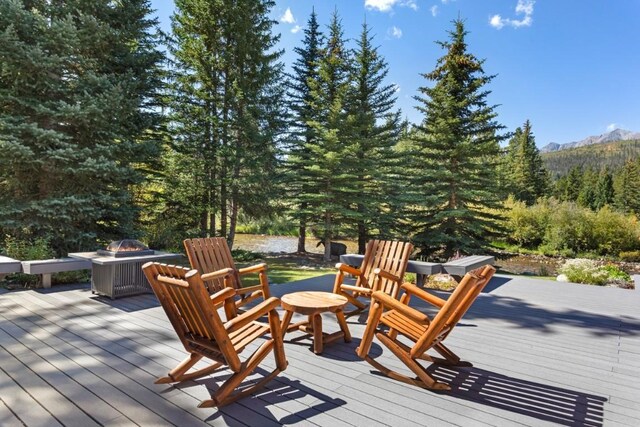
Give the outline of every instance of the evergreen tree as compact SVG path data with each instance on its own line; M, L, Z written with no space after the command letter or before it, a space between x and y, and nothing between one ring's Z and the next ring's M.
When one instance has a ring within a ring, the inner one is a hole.
M233 2L214 2L203 0L177 0L173 24L174 41L172 51L174 57L173 114L172 118L175 149L190 160L189 176L186 191L193 191L193 210L198 221L201 235L214 235L219 224L218 234L226 237L232 246L239 212L241 208L250 215L264 214L275 189L276 148L287 117L283 112L282 65L279 61L282 52L274 48L278 38L272 34L273 21L267 17L275 2L268 0L241 0Z
M596 192L596 188L598 180L598 175L595 170L591 168L587 168L582 175L582 179L580 191L578 195L577 201L578 205L595 211Z
M613 179L612 175L606 167L599 175L596 187L594 201L594 209L597 211L606 205L613 205L614 199L614 194Z
M640 216L640 157L635 161L629 160L625 165L618 175L615 184L615 207L623 211L633 213Z
M396 101L394 85L385 82L389 67L373 45L369 27L364 22L354 55L350 79L352 83L348 96L349 125L351 152L354 158L352 174L357 178L351 184L357 191L353 194L352 201L356 206L356 217L359 253L364 253L366 244L371 235L373 229L381 230L386 222L384 217L389 208L389 182L393 175L394 145L397 141L400 129L400 112L392 110Z
M583 177L584 172L581 166L573 166L566 177L566 185L564 189L564 193L562 196L562 201L569 201L576 202L582 189Z
M413 169L414 174L407 188L411 191L412 204L406 208L415 230L414 241L424 255L429 255L436 251L446 258L459 253L478 253L499 230L498 217L491 209L499 209L502 198L498 187L497 173L500 150L499 142L506 138L498 133L505 127L496 122L495 106L486 105L489 92L485 86L494 78L485 74L482 67L483 62L467 51L466 37L463 21L456 20L449 41L438 43L447 53L437 61L435 70L422 76L435 84L431 87L421 87L416 98L421 104L417 109L426 115L413 139L417 150L412 157L415 162Z
M306 228L308 213L308 201L299 199L308 193L311 178L309 171L315 161L310 154L310 146L317 143L317 137L313 127L309 124L318 118L318 108L313 103L311 83L319 80L319 62L322 54L323 36L320 30L315 11L312 11L307 26L304 31L305 36L302 42L302 47L297 47L293 50L298 56L293 65L293 74L288 77L288 97L291 114L291 138L287 156L287 173L286 178L293 203L292 216L299 221L298 252L305 252Z
M537 149L529 120L524 123L523 128L517 128L509 142L505 159L505 169L504 174L506 179L507 189L513 195L516 200L522 201L529 205L533 205L538 198L545 196L548 188L547 181L547 173L538 149Z
M158 92L162 86L160 65L164 55L158 50L157 21L148 17L151 11L147 0L46 2L12 1L0 2L0 145L0 232L21 238L48 237L58 254L80 249L93 249L106 241L136 236L137 209L131 192L144 178L141 169L149 166L158 154L157 145L160 116L158 109Z
M311 106L318 111L318 116L308 123L317 137L316 141L308 146L310 155L315 163L308 169L310 180L305 193L300 196L301 202L308 204L306 213L309 217L314 216L316 225L322 230L322 239L325 244L325 259L330 261L330 243L336 232L336 227L347 218L351 218L355 215L353 210L348 207L355 191L352 185L354 178L350 173L352 157L348 149L347 111L345 103L348 89L349 59L344 40L341 22L336 11L332 16L328 31L328 36L319 65L319 72L317 80L311 80Z

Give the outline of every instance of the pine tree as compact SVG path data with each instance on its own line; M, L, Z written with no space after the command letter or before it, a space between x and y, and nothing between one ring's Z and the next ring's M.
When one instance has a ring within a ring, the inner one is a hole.
M392 111L395 104L395 86L384 82L388 73L388 66L373 44L373 38L370 34L370 28L364 22L354 55L350 79L352 83L348 96L349 131L350 135L349 142L354 160L352 173L356 179L351 185L358 191L353 194L352 203L356 204L356 217L359 253L364 253L366 244L374 228L380 232L386 222L384 218L389 208L389 181L393 174L394 158L393 146L397 141L400 129L400 111Z
M537 199L546 195L548 186L547 183L547 173L538 149L537 149L529 120L524 123L523 128L517 128L509 142L505 159L504 175L506 179L507 189L513 195L516 200L522 201L529 205L533 205Z
M315 11L313 9L304 32L305 36L302 42L302 47L297 47L293 50L298 56L293 65L293 73L288 76L288 93L289 107L291 111L291 138L287 154L287 173L286 178L290 195L293 200L292 216L298 219L299 225L298 252L306 252L305 246L308 211L308 201L299 199L308 193L309 183L312 179L308 172L315 160L310 155L310 145L315 144L317 139L314 129L309 123L318 119L318 109L313 103L311 84L319 79L319 64L322 53L323 36L320 30Z
M612 175L606 167L599 175L596 187L594 201L594 209L597 211L606 205L613 205L614 199L614 194L613 179Z
M615 207L625 212L633 213L640 216L640 157L635 161L629 160L619 173L615 182Z
M319 65L318 80L311 80L311 106L318 111L318 117L308 122L317 137L316 141L308 146L314 163L308 170L310 181L305 193L300 196L301 202L307 203L309 217L314 216L316 226L322 230L322 239L325 244L325 259L330 261L330 243L336 232L336 227L347 218L351 218L355 215L353 210L349 208L349 201L355 192L352 185L354 178L349 172L351 168L349 163L352 159L348 149L347 113L345 103L348 89L349 59L344 40L341 22L336 11L332 16L327 39Z
M570 169L568 174L566 177L566 186L564 190L564 194L562 196L562 201L569 201L576 202L579 196L583 181L583 176L584 172L581 166L575 166Z
M157 109L162 75L160 65L164 57L158 49L157 22L147 17L151 11L147 0L125 0L117 2L89 0L80 2L32 2L0 1L0 49L0 152L0 232L19 237L49 237L53 248L60 254L79 249L93 249L106 241L136 236L137 207L134 203L132 192L144 177L140 170L149 166L158 153L157 146L160 115Z
M419 88L420 94L416 98L421 104L418 108L425 116L414 137L414 144L418 148L412 157L414 161L413 176L407 188L411 190L412 204L406 208L415 231L414 242L425 256L437 252L446 258L459 253L475 253L481 250L498 231L498 216L491 211L499 208L502 199L496 179L500 151L499 144L505 137L498 133L505 127L496 122L495 106L487 106L487 97L490 92L484 87L494 78L485 74L482 67L483 62L468 52L463 21L455 20L455 30L450 32L450 41L438 43L447 53L437 61L435 70L422 76L435 84L431 87L426 86Z
M275 2L268 0L241 0L234 2L212 2L204 0L177 0L173 23L174 42L172 47L175 74L172 94L174 142L176 151L189 159L193 167L187 169L190 183L185 190L193 192L193 209L199 222L200 235L210 235L218 234L226 237L232 246L240 208L250 215L263 214L273 196L277 158L276 147L285 124L286 115L283 110L282 65L279 61L282 52L274 48L278 38L271 31L274 22L267 17Z
M592 168L587 168L584 172L582 176L581 187L578 196L577 201L578 205L595 211L596 187L598 180L598 175L596 171Z

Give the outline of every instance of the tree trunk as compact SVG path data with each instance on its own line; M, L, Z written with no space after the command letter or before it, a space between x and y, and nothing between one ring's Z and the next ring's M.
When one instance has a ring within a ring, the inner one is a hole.
M358 232L358 254L365 254L367 235L367 230L365 224L365 220L360 218L357 222ZM362 204L358 204L357 209L359 214L362 215L364 212L364 207Z
M331 236L330 232L331 226L331 213L327 211L325 213L325 222L324 245L324 261L331 261Z
M302 253L306 253L306 247L305 249L306 239L306 217L301 217L299 227L299 232L297 252ZM307 202L302 202L300 206L301 211L306 210L307 206Z

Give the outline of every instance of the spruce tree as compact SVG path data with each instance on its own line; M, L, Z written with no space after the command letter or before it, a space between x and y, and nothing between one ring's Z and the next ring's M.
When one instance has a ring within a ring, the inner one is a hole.
M390 202L389 185L393 176L394 156L393 146L397 141L400 129L400 112L393 110L396 101L394 85L385 82L388 72L388 66L373 44L373 38L370 33L370 28L364 23L354 54L350 80L351 86L348 94L349 134L349 143L354 160L352 173L356 179L351 184L356 190L351 200L356 206L356 219L359 253L364 253L367 240L371 237L373 228L379 234L387 222L384 217L388 214Z
M584 172L582 166L573 166L569 171L566 177L566 185L564 188L564 193L562 196L562 200L576 202L582 189L583 177Z
M529 120L524 123L523 128L517 128L509 142L506 152L504 168L504 174L507 190L513 195L516 200L522 201L529 205L533 205L537 199L546 195L547 189L547 172L544 166L538 149L537 149Z
M615 181L615 207L621 211L633 213L640 216L640 157L636 161L629 160L621 170L618 175Z
M435 252L444 257L460 254L476 253L482 250L497 233L499 229L498 217L492 209L499 209L502 198L498 186L497 174L500 150L499 142L506 137L498 133L505 127L496 122L496 107L487 105L488 91L485 87L494 77L485 74L482 66L484 62L468 52L463 21L456 19L449 41L438 43L447 53L437 61L435 70L422 76L434 85L419 88L420 95L415 97L420 103L418 108L425 116L414 137L416 151L412 157L414 174L406 186L411 192L411 204L406 208L414 228L414 241L424 255L430 255Z
M612 175L606 167L605 169L600 172L597 183L595 192L594 203L594 209L597 211L606 205L613 205L614 199L614 194L613 179Z
M290 127L291 131L289 145L287 149L286 178L289 194L292 200L292 206L291 215L299 221L298 252L305 252L306 232L308 217L308 202L305 197L309 190L311 178L309 171L314 163L309 146L317 143L317 137L314 128L309 124L318 118L318 106L313 103L311 84L319 79L319 62L321 57L324 40L317 21L317 15L313 9L308 21L301 47L297 47L293 50L298 56L293 65L293 73L288 76L287 93L291 117Z
M131 192L145 178L140 169L148 167L156 156L159 125L158 93L162 86L160 65L164 57L158 49L157 22L148 17L151 11L147 0L125 0L117 2L89 0L69 2L34 2L0 1L0 144L0 232L23 238L48 237L59 255L78 249L94 249L97 244L137 235L136 224L138 212Z
M318 111L318 117L307 122L317 137L316 141L308 145L310 155L314 162L308 169L310 180L305 192L300 198L302 202L306 202L309 216L314 216L315 225L321 230L325 248L324 258L330 261L330 241L335 237L338 225L354 215L354 210L348 206L355 191L352 184L355 178L350 174L352 157L348 149L346 100L349 83L349 57L346 49L341 22L336 11L333 15L328 30L328 35L319 64L318 80L311 80L311 106Z
M224 235L232 246L240 208L250 215L264 214L273 196L277 158L276 147L285 124L283 103L281 51L275 48L278 38L272 31L273 21L267 17L275 2L268 0L242 0L234 2L214 2L203 0L177 0L173 24L174 83L172 87L173 135L175 148L193 167L186 169L185 191L192 192L194 218L198 219L200 235Z
M592 168L587 168L582 175L581 186L578 196L577 201L578 205L595 211L596 188L598 180L598 173Z

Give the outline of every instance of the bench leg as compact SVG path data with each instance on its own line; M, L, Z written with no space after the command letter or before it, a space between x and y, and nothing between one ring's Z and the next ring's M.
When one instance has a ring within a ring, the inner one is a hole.
M42 276L42 284L43 288L50 288L51 286L51 276L53 276L49 273L43 273Z

